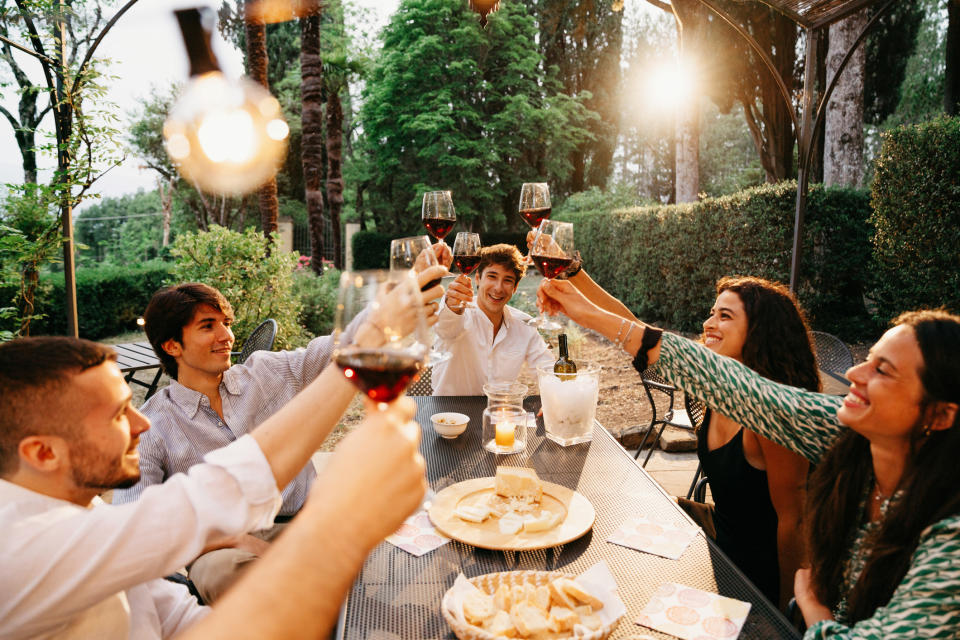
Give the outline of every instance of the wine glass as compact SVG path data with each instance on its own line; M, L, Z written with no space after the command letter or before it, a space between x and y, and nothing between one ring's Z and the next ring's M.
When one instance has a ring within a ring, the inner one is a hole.
M542 220L549 218L552 210L549 187L547 183L522 183L519 205L518 209L521 216L528 225L534 230L538 228ZM528 254L525 260L527 264L532 264Z
M380 404L381 409L397 398L418 375L424 366L427 340L422 298L414 271L391 272L386 270L346 271L341 274L335 318L334 337L335 341L334 360L348 379L370 398ZM344 342L344 331L353 318L368 309L367 322L379 331L379 342L361 345Z
M453 227L456 221L456 215L450 191L433 191L424 194L422 204L422 222L430 235L442 242Z
M421 235L391 240L390 250L390 266L391 272L419 271L439 264L428 236ZM449 359L452 354L445 351L441 351L436 348L436 337L435 330L431 327L427 332L430 349L427 357L428 365L433 366ZM429 282L421 287L421 291L428 290L441 283L441 277Z
M540 224L531 245L530 258L534 264L545 278L553 279L571 265L573 258L574 244L572 223L555 221L544 219ZM529 323L543 330L554 331L562 329L560 325L541 312L537 319L530 319Z
M455 239L453 249L453 264L460 273L468 276L476 269L480 262L480 239L479 234L468 232L458 232ZM462 303L459 308L462 309L469 306L474 306L470 303Z

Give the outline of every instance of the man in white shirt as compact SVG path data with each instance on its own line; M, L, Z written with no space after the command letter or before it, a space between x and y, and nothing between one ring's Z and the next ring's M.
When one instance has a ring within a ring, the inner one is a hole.
M554 363L555 357L536 329L526 323L529 315L508 305L526 271L522 256L515 246L500 244L481 249L481 260L475 272L477 284L476 306L461 306L473 300L473 287L469 277L461 275L449 286L436 328L439 349L449 351L453 357L433 368L432 379L434 395L483 395L482 386L488 382L516 381L524 364L534 368Z
M150 424L131 404L131 394L108 347L74 338L23 338L0 346L0 575L0 638L46 638L149 639L173 637L208 615L185 588L162 579L207 548L224 543L224 539L271 525L280 505L278 486L286 486L320 445L356 391L353 386L332 366L259 428L205 457L204 463L146 490L138 502L120 506L103 504L96 495L108 489L133 485L139 478L137 440ZM424 492L423 461L417 452L418 428L406 422L414 413L408 403L397 403L385 412L374 411L314 485L322 498L307 500L298 531L324 531L321 553L330 555L318 580L316 621L328 624L367 553L417 507ZM274 557L297 551L286 544ZM282 591L282 583L262 587Z

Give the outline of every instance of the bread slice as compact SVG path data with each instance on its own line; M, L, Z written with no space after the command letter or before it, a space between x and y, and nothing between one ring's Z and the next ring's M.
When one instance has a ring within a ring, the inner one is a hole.
M488 622L484 628L490 633L495 636L510 637L516 637L517 632L510 615L507 611L500 610L496 613L492 619Z
M496 614L496 610L493 597L488 594L478 591L470 593L464 598L463 607L464 616L469 623L475 625L481 625Z
M591 606L595 610L601 609L604 606L602 601L588 592L578 584L568 578L559 578L557 581L561 584L557 585L568 595L577 601Z
M530 637L545 633L549 630L549 621L545 612L526 602L522 602L513 606L510 615L511 619L521 637Z

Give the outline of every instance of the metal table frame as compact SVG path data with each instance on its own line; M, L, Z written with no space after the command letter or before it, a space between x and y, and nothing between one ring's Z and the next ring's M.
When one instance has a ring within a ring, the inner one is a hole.
M487 400L483 397L415 397L418 407L417 420L424 429L420 452L425 456L429 484L435 492L466 479L494 475L496 464L534 467L541 478L579 491L592 502L597 515L593 530L574 542L550 549L528 552L485 551L454 540L418 558L385 542L376 547L366 561L343 606L335 637L380 639L455 638L440 611L441 597L461 572L470 577L496 571L560 569L577 575L603 558L616 578L627 612L610 638L625 638L645 634L655 638L671 638L633 622L662 582L675 582L753 603L739 639L800 638L798 633L781 614L701 532L679 560L669 560L606 542L607 538L629 517L644 514L664 521L689 522L689 518L666 493L598 423L594 424L594 441L565 448L545 439L542 422L529 432L526 452L509 456L496 456L484 450L480 444L481 414ZM442 440L433 431L429 416L440 411L458 411L472 418L465 433L455 440ZM525 409L538 411L539 398L527 398Z

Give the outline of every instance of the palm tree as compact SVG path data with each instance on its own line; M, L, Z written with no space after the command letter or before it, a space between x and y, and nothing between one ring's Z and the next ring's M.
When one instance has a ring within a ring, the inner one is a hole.
M267 71L266 27L262 17L256 16L256 0L245 0L245 6L247 70L249 77L269 90ZM279 210L278 193L276 179L272 178L258 189L258 193L263 233L268 237L278 229L277 221Z
M310 0L307 12L300 20L301 28L301 119L302 126L301 153L305 190L305 195L310 231L312 259L311 266L318 275L322 275L322 265L324 233L323 154L324 139L323 130L323 67L320 48L320 19L321 9L318 0Z

